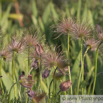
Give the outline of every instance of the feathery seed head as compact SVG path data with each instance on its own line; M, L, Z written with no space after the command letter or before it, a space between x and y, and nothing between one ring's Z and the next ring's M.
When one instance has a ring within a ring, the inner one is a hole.
M1 52L0 50L0 57L4 59L2 60L9 60L11 57L11 53L5 49L4 48Z
M91 33L91 30L87 24L84 24L83 22L80 24L76 23L73 27L71 32L71 36L72 36L77 39L82 38L88 37Z
M98 45L98 41L92 38L89 38L89 39L85 41L87 47L90 47L91 51L95 51L97 49Z
M65 19L59 23L57 24L57 28L55 32L60 33L59 37L60 36L63 34L67 34L71 31L73 26L75 23L75 21L74 20L70 20L68 17L67 19Z
M35 34L34 36L32 35L27 34L24 38L25 42L27 47L32 47L36 45L37 43L38 45L38 38Z
M51 51L47 53L42 56L43 65L47 68L48 68L56 66L61 66L57 64L59 64L59 61L63 60L63 55L62 57L61 53L56 54L55 52L51 52Z
M21 53L22 52L24 48L24 44L23 40L18 41L13 38L12 39L11 37L12 41L9 46L9 48L8 46L9 51L13 51L19 53Z

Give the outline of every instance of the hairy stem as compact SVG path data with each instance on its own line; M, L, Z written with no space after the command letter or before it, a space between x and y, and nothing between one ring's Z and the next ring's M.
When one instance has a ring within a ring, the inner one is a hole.
M95 74L93 86L92 95L94 94L94 93L96 82L97 70L97 63L98 51L99 48L102 43L102 41L98 46L96 51L95 62Z
M55 102L57 97L61 91L60 89L56 95L55 94L55 99L54 103L57 103Z
M54 79L52 79L49 86L49 103L50 103L50 90L53 80Z
M69 72L69 78L71 82L71 77L70 66L68 66ZM71 96L72 94L72 84L70 89L71 91Z
M12 71L13 83L15 83L15 52L13 52L12 61ZM17 95L16 86L14 86L14 94L17 99Z
M54 99L55 89L55 75L56 71L58 68L57 66L56 68L53 75L53 97ZM52 100L54 100L53 98Z

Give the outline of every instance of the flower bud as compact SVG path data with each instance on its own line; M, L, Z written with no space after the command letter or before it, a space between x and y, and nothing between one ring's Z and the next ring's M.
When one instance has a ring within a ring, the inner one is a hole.
M25 72L23 70L22 73L19 77L19 81L22 77L25 77Z
M63 91L67 91L70 87L72 84L70 80L69 80L62 82L59 87L60 87L60 90Z
M47 78L49 76L50 72L51 71L47 69L43 71L45 72L42 73L42 77L45 78Z
M35 49L35 50L37 54L37 55L41 55L44 51L42 45L41 44L36 44Z
M37 69L38 67L38 62L36 60L32 60L31 67L33 67L33 69Z
M29 97L33 97L37 95L36 94L31 88L30 90L25 93L27 93Z

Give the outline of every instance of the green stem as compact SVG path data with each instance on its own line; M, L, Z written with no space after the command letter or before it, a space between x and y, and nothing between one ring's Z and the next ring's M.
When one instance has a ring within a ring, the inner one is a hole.
M96 82L97 70L97 63L98 51L99 48L102 43L102 41L98 46L96 51L95 64L95 75L93 87L92 94L93 96L94 93Z
M82 74L82 81L84 81L84 59L87 53L90 48L91 47L88 47L85 52L83 56L83 58L81 66L82 68L80 74L78 84L77 93L77 95L79 91L80 79ZM83 88L82 90L82 95L83 93Z
M61 91L60 89L56 95L55 94L55 99L54 103L55 103L57 97Z
M69 72L69 78L71 82L71 77L70 66L68 66ZM71 91L71 96L72 94L72 84L70 89Z
M53 75L53 97L54 99L55 89L55 75L56 71L58 68L57 66L56 68ZM53 98L52 100L54 100Z
M15 83L15 52L13 52L12 65L12 71L13 83ZM16 86L14 86L14 94L17 99L17 97Z
M31 68L28 73L29 76L31 72L33 69L34 68L32 68Z
M11 87L9 93L9 99L8 97L9 101L8 99L9 103L10 103L11 95L11 91L14 85L20 82L18 81L14 83Z
M82 71L82 65L81 68L81 69L79 77L77 90L77 96L79 92L79 90L80 80L83 69ZM83 39L81 37L81 65L83 64L82 59L82 58L83 52L82 54L83 50ZM82 78L83 80L83 77ZM83 88L82 89L83 91Z
M50 90L53 80L54 79L52 79L49 86L49 103L50 103Z
M84 80L84 68L82 67L84 67L83 54L83 39L81 37L81 67L82 79L82 83ZM83 86L82 88L82 96L83 94Z
M4 93L2 82L2 77L0 80L1 88L2 95L3 97ZM0 70L0 76L2 76L2 63L3 59L1 59Z
M81 68L82 72L81 70L82 74L82 83L84 80L84 59L87 53L90 48L90 46L88 46L83 56L83 58L81 66L82 70ZM83 91L84 91L82 86L82 94L83 96Z

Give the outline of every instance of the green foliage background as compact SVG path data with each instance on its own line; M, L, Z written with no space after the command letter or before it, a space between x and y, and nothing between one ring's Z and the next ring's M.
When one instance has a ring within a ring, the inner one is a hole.
M39 37L43 36L42 43L44 44L48 44L50 47L51 45L55 46L55 43L57 46L61 45L61 50L66 52L65 53L66 57L67 55L67 37L64 35L55 40L56 34L55 35L50 27L50 26L54 24L59 20L63 20L63 18L67 18L67 17L76 19L76 21L85 21L89 22L92 28L97 24L101 25L103 28L103 0L4 0L0 0L0 26L2 33L0 34L1 38L0 43L0 48L2 51L2 48L6 46L10 41L11 37L15 34L21 36L24 30L30 30L31 34L35 34L35 31L39 31ZM70 54L69 59L71 66L71 72L73 87L73 94L76 94L76 86L77 86L80 69L80 41L72 40L71 38L70 43ZM80 83L80 86L84 86L85 94L91 94L91 89L89 89L89 85L93 79L94 77L94 59L95 52L90 52L89 50L89 52L85 59L85 66L86 64L85 71L85 81ZM3 76L3 84L5 88L5 91L9 91L11 86L13 83L11 76L11 62L4 62L3 65L3 72L2 70ZM25 71L27 75L27 58L24 58L26 54L22 54L22 56L20 56L21 54L17 56L16 61L16 67L17 79L21 73L21 71ZM101 74L99 75L98 75L96 84L95 93L96 95L103 94L103 84L102 86L103 80L103 75ZM18 1L19 5L19 9L22 17L24 26L22 28L20 25L18 21L18 15L15 11L15 9L14 5L16 1ZM103 71L103 60L101 57L102 53L103 52L99 53L98 62L98 68L97 72L99 73ZM50 77L46 79L48 80L44 80L42 84L43 85L43 89L47 94L48 92L48 88L50 79L52 78ZM21 87L20 86L22 94L25 90ZM34 86L33 89L36 90L37 86ZM70 94L70 91L67 91L67 94ZM68 75L64 80L69 78ZM57 87L57 92L59 89L59 87ZM13 97L13 92L12 94L12 99ZM32 72L35 74L35 71ZM34 79L35 81L35 77L34 75ZM60 81L57 82L60 83ZM85 47L84 50L86 49ZM63 94L65 93L60 93Z

